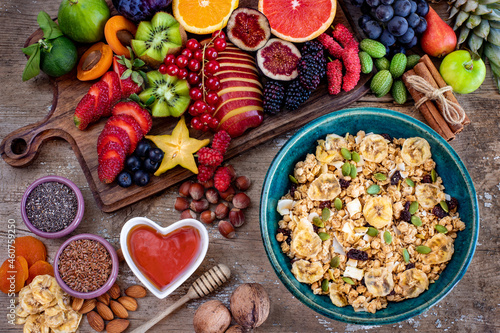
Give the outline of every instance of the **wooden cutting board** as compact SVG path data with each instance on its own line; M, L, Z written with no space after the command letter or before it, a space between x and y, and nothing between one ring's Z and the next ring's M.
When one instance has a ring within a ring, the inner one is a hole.
M98 207L105 212L112 212L163 190L194 175L185 169L178 167L171 170L159 177L152 177L150 183L144 187L132 186L128 188L121 188L115 183L107 185L100 182L97 173L97 156L96 147L97 139L107 119L90 126L84 131L77 130L73 122L73 113L78 102L87 92L93 82L82 82L76 79L76 69L73 72L51 81L53 85L53 101L51 109L47 116L42 120L14 131L3 140L0 146L0 154L7 163L14 167L24 167L30 165L36 158L43 142L52 138L62 138L71 144L88 182ZM362 75L357 87L348 93L343 92L335 96L328 95L326 84L321 85L304 105L297 110L291 111L284 111L276 115L266 115L262 125L233 140L226 155L226 160L251 148L289 131L300 127L318 117L343 108L362 97L369 89L368 82L371 75ZM156 118L150 135L170 134L178 119L174 118ZM357 27L345 13L345 8L340 1L334 23L342 23L348 27L360 37L357 32ZM37 42L43 35L39 29L29 37L24 46ZM208 138L213 134L199 132L191 130L191 137ZM256 7L257 1L241 0L240 6ZM82 54L86 49L82 47L78 50Z

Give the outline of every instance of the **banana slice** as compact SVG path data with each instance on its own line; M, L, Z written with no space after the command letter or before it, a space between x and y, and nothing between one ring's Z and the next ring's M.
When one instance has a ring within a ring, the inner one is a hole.
M23 328L23 333L49 333L50 329L49 327L45 325L45 318L43 314L31 314L26 321Z
M388 295L394 288L394 283L392 273L389 269L381 267L382 268L371 268L366 271L364 276L364 280L368 291L376 297Z
M372 162L380 163L387 157L388 153L388 144L386 140L380 135L376 134L371 134L364 137L361 143L359 148L361 154L365 160Z
M27 287L23 287L19 293L19 305L24 311L25 312L29 314L37 314L43 311L43 305L37 301L34 297L31 289L30 286L25 286Z
M327 174L322 174L310 184L307 194L308 194L309 199L313 200L322 201L327 201L332 200L336 197L341 193L341 188L339 182L337 178L334 174L326 173Z
M55 295L57 300L57 304L61 309L66 310L70 310L72 309L71 304L71 296L63 291L62 288L59 287L57 290Z
M440 233L436 233L432 238L428 240L425 244L427 246L431 249L430 253L422 255L422 259L423 263L428 264L438 264L443 263L450 260L454 252L453 238Z
M405 140L401 152L401 157L405 163L411 166L417 166L421 165L431 157L431 152L429 143L425 139L418 137L413 137Z
M324 273L323 265L319 262L310 262L306 260L298 260L293 263L291 271L299 282L303 283L307 283L311 284L319 280L323 277Z
M365 204L363 208L363 214L367 222L374 227L379 229L390 224L392 220L393 213L391 200L385 196L379 197L370 197Z
M30 314L24 310L20 304L16 305L15 314L16 315L14 323L17 325L19 325L23 324L27 321L28 317Z
M343 307L349 304L346 298L338 289L339 285L335 283L330 283L329 286L329 295L332 302L335 306L339 307Z
M56 294L59 287L57 283L55 278L49 275L37 275L33 280L30 285L33 294L33 298L41 304L47 307L54 306L57 302Z
M328 164L335 161L339 161L343 160L340 150L343 147L347 147L347 143L344 138L335 134L328 134L325 140L318 140L318 145L316 149L316 157L318 161L324 163Z
M441 191L437 185L425 183L424 184L420 184L415 187L415 194L419 205L426 209L432 208L440 202L440 201L445 200L445 194Z
M70 311L66 311L66 321L61 325L55 328L52 328L52 332L57 333L74 333L78 329L82 316L81 314L73 310L68 310Z
M54 306L46 309L44 313L45 317L45 323L48 327L53 328L55 328L65 323L66 319L66 314L64 310L58 305Z
M296 228L294 230L294 234L296 234L301 231L308 231L312 233L314 233L314 229L313 225L309 219L307 218L301 218L297 224Z
M399 280L398 285L402 288L403 292L403 296L406 298L414 298L418 296L427 289L429 285L429 281L426 274L422 271L416 268L412 268L403 272L398 275Z
M317 256L322 249L322 242L319 236L314 232L307 230L303 230L292 236L291 249L292 253L300 257L307 258L311 258Z

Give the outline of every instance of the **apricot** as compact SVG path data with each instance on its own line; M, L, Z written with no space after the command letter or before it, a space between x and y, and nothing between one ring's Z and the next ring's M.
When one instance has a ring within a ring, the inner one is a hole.
M49 275L54 276L54 270L52 265L45 261L42 260L38 261L29 268L29 276L26 282L26 284L30 284L35 277L39 275Z
M113 53L109 45L99 42L90 47L82 56L78 64L77 69L77 78L81 81L87 81L96 79L100 77L106 73L111 66L113 57Z
M134 37L136 33L137 29L136 25L131 21L127 19L123 16L118 15L110 18L106 23L104 32L105 34L105 38L114 53L119 56L123 55L128 58L130 58L130 51L126 48L131 46L131 41Z
M45 246L41 241L34 237L30 236L25 236L16 238L15 243L15 247L16 255L24 257L27 260L28 268L32 266L35 262L42 260L46 260L47 254Z
M28 264L25 258L17 255L15 259L7 259L0 267L0 291L6 294L11 293L16 293L20 291L24 286L29 274L28 268Z

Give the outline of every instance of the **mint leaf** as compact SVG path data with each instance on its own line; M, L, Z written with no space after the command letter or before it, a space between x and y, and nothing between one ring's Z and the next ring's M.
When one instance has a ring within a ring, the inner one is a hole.
M30 53L30 57L24 69L22 76L22 81L26 81L36 76L40 73L40 45L37 43L23 49L23 52L26 54Z
M54 39L63 35L62 31L60 29L57 24L53 21L47 13L43 11L42 11L38 14L37 21L40 27L44 33L44 38L49 39Z

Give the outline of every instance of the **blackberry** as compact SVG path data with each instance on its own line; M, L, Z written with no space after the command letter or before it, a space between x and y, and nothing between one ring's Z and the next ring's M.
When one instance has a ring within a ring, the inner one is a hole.
M273 114L278 113L281 109L283 102L285 94L285 89L284 84L280 82L275 80L269 80L264 84L263 103L263 107L264 111Z
M301 49L301 55L304 56L308 54L315 55L319 54L320 52L322 56L324 53L324 48L320 41L314 40L310 41L306 41Z
M311 55L313 54L307 54L301 58L298 64L299 80L303 87L311 91L315 90L326 73L326 61L323 54Z
M299 79L294 79L289 85L286 91L285 96L285 108L289 110L295 110L311 96L311 92L302 86Z

